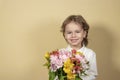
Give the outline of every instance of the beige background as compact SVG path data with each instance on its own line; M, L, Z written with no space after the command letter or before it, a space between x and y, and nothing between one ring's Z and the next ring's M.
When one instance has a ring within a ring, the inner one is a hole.
M95 51L97 56L97 62L99 75L97 80L119 80L120 78L120 45L120 0L0 0L0 80L48 80L48 75L47 70L43 65L45 61L44 57L44 53L47 51L51 51L52 50L61 48L66 47L66 43L61 33L60 32L60 27L64 19L68 16L72 14L81 14L87 21L90 25L91 26L89 34L89 43L88 47L89 47Z

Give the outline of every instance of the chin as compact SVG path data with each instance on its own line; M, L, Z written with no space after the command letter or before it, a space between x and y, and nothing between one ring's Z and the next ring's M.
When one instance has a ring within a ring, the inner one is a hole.
M74 46L77 46L79 44L77 43L74 43L70 45Z

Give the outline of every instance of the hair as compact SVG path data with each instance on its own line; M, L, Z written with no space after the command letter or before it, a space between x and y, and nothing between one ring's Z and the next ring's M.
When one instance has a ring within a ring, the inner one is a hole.
M74 23L81 25L84 31L86 31L86 35L84 39L83 37L82 45L83 45L87 46L88 42L88 37L87 39L88 36L89 26L85 19L80 15L71 15L67 17L64 21L61 27L61 32L63 32L63 36L65 37L64 32L65 34L65 29L66 25L72 22L76 22Z

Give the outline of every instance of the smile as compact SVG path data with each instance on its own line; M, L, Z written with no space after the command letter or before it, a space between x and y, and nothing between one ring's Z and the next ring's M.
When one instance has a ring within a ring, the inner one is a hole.
M73 43L78 41L78 39L71 39L71 43L72 41Z

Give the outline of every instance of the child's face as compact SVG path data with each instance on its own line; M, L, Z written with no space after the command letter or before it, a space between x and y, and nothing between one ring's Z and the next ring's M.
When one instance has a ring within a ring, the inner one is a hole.
M73 22L72 22L68 24L67 24L65 28L65 31L64 35L66 40L71 47L78 47L76 48L81 47L81 44L83 39L86 35L86 33L83 29L82 26Z

